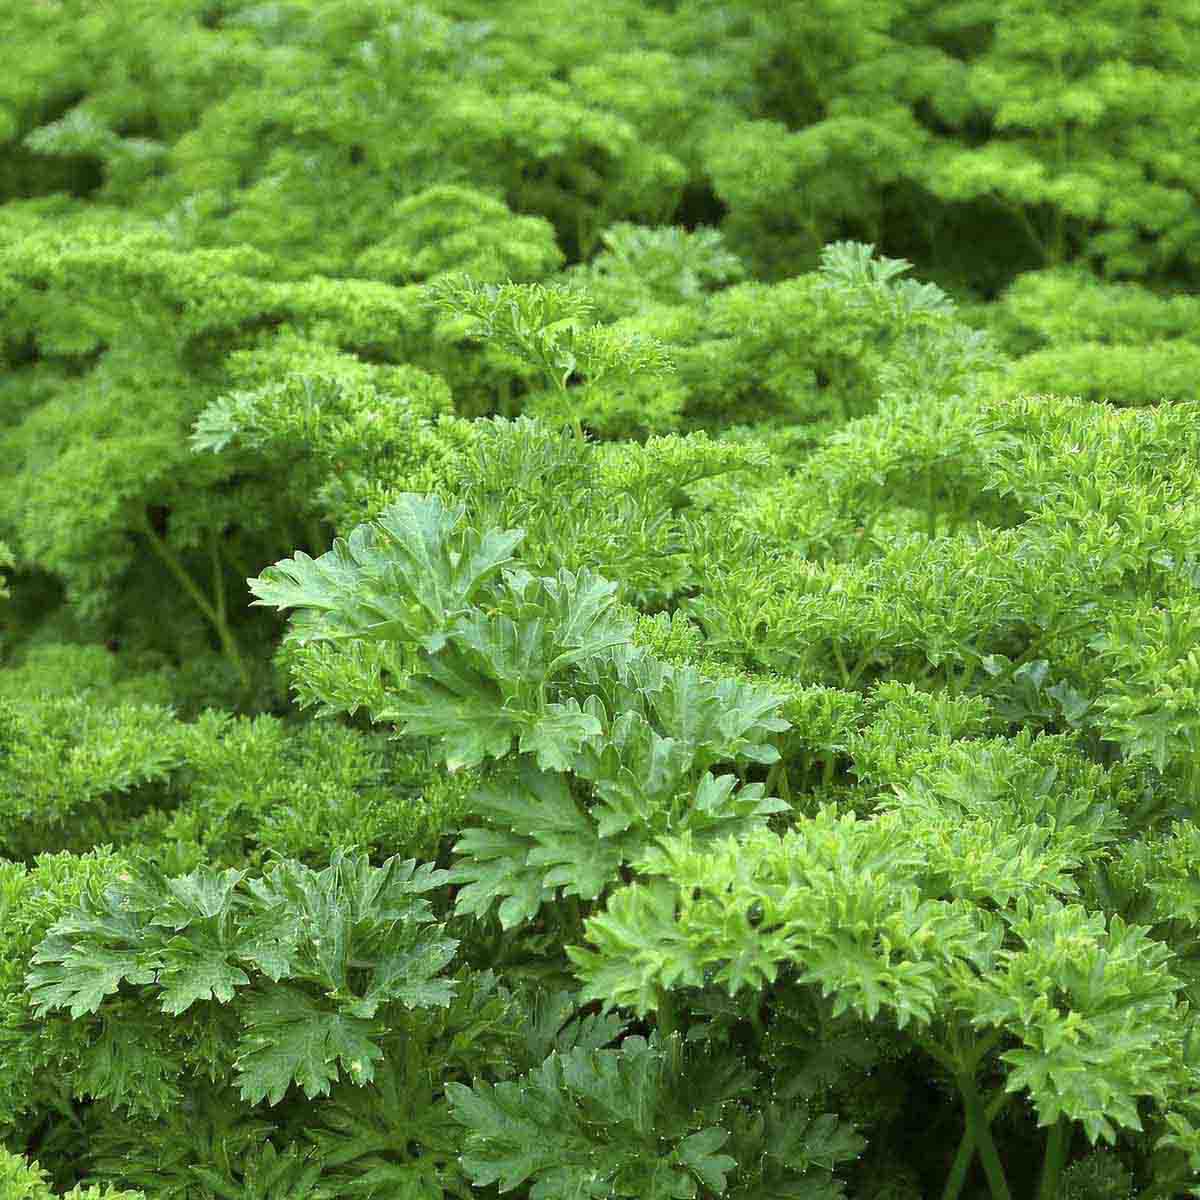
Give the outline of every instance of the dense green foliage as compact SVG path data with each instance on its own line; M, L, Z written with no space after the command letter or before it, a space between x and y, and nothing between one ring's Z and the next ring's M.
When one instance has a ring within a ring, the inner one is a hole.
M610 0L588 8L555 0L32 0L0 7L0 1183L0 1200L441 1200L501 1194L536 1200L918 1200L1164 1200L1200 1193L1200 100L1200 12L1186 0L931 5L920 0Z

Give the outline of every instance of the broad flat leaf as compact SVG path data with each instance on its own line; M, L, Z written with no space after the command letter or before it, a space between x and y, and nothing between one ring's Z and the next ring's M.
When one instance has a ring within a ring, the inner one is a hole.
M465 831L453 848L460 858L450 873L451 881L465 884L456 895L455 915L484 916L495 901L500 900L499 918L504 929L508 929L535 917L543 904L553 898L554 892L543 885L541 869L528 867L525 860L532 845L531 839L494 830L470 829Z
M263 947L269 966L282 966L282 972L271 971L272 978L305 978L343 999L352 998L351 977L366 964L375 967L392 958L401 959L418 943L440 955L451 954L453 945L420 932L432 919L429 903L419 894L446 883L446 876L428 864L417 867L414 860L389 859L382 867L373 867L366 855L334 853L329 867L317 872L297 862L281 862L249 886L259 909L248 924L245 954L262 966Z
M339 1077L339 1065L354 1083L371 1082L375 1063L383 1054L373 1039L384 1032L378 1023L322 1008L306 994L292 987L276 986L250 999L243 1013L245 1030L240 1041L236 1069L241 1097L253 1105L266 1098L271 1105L279 1103L294 1080L310 1099L328 1094L331 1086Z
M366 1017L373 1016L378 1005L392 1001L400 1002L410 1009L421 1007L447 1007L455 995L455 983L452 979L436 978L437 974L453 960L458 944L458 940L422 934L413 946L383 960L375 967L367 993L363 1001L348 1008L353 1014Z
M102 1100L132 1115L161 1116L178 1107L182 1099L179 1084L180 1060L171 1051L169 1025L145 1006L130 1003L117 1005L113 1012L102 1014L98 1021L99 1035L91 1028L86 1046L81 1048L78 1072L72 1080L72 1089L76 1095Z
M246 873L232 869L217 871L207 867L200 867L188 874L162 881L169 894L166 903L158 906L153 924L180 930L198 918L204 919L221 917L231 909L235 889Z
M582 1017L577 1016L579 1001L575 994L561 990L555 993L537 992L529 1013L526 1034L526 1044L530 1057L537 1060L545 1059L553 1050L563 1054L577 1046L587 1049L599 1049L611 1043L623 1031L624 1023L614 1014L592 1014Z
M465 613L478 588L507 562L524 534L520 530L490 531L485 535L459 528L464 507L446 508L438 498L403 493L384 511L375 525L360 525L316 560L301 552L264 570L258 578L247 581L258 605L297 609L292 628L300 641L354 638L381 638L440 644L446 624L456 615Z
M654 710L665 735L681 740L693 748L699 765L706 766L718 761L745 758L765 764L778 760L778 751L768 741L769 735L789 729L789 723L778 715L782 699L764 688L733 679L711 680L692 667L673 668L664 673L663 686L652 698Z
M613 618L611 612L616 601L617 584L604 579L585 568L576 575L564 569L554 578L544 578L540 582L546 597L547 622L553 630L555 641L561 649L549 666L548 674L552 675L566 666L594 656L609 648L631 642L632 630L627 621Z
M594 782L599 803L593 809L600 836L610 838L631 828L642 830L652 828L659 815L667 811L693 765L692 749L687 743L659 735L640 713L624 713L613 723L611 735L597 755L587 751L579 773Z
M728 1132L715 1126L689 1136L681 1142L676 1151L677 1160L692 1172L706 1188L719 1193L725 1191L727 1174L737 1168L737 1161L729 1156L715 1153L729 1138Z
M130 949L115 949L100 945L73 945L64 937L51 936L40 945L32 960L33 966L26 977L26 985L31 997L36 1015L41 1016L56 1008L68 1008L73 1019L95 1012L106 997L115 993L123 981L136 985L153 983L158 962L141 951Z
M163 966L158 975L158 982L162 990L159 1000L162 1010L176 1016L187 1010L193 1003L212 999L222 1003L232 1001L236 988L249 984L250 979L242 969L229 961L231 950L207 930L188 937L174 937L167 943L163 951Z
M404 733L440 740L447 768L452 771L479 765L487 757L501 758L508 754L522 727L521 715L506 711L503 700L492 683L461 667L425 655L425 668L431 677L412 680L403 699L391 706L383 716L399 722Z
M563 704L551 703L533 725L522 733L519 744L520 751L534 755L540 768L547 771L569 772L583 744L590 738L598 737L602 732L601 722L594 714L583 710L574 698Z
M540 867L543 887L548 889L563 888L566 894L592 900L618 876L621 857L619 845L599 839L593 819L580 809L563 776L527 769L478 790L472 797L473 808L491 822L525 839L524 865L530 869Z
M850 1124L844 1122L834 1115L825 1113L813 1118L806 1104L787 1105L771 1102L763 1108L766 1155L798 1173L806 1173L814 1168L831 1172L841 1164L852 1161L862 1153L866 1143Z
M444 625L449 617L465 609L482 583L512 559L512 552L525 535L521 530L491 530L482 535L472 529L457 532L465 510L462 505L446 509L439 498L406 493L397 497L382 513L377 524L392 540L387 550L398 563L406 585L436 626Z
M466 1151L461 1158L462 1167L477 1189L498 1182L501 1193L531 1182L529 1195L544 1200L570 1200L618 1195L660 1200L695 1196L697 1178L716 1179L729 1160L711 1152L728 1137L724 1130L705 1130L689 1136L657 1127L666 1082L663 1051L637 1036L627 1038L618 1050L590 1050L579 1047L561 1055L553 1052L541 1065L518 1080L493 1085L478 1080L472 1089L452 1082L445 1087L454 1119L466 1127Z
M523 619L519 625L504 613L493 616L482 613L475 613L455 624L453 636L457 646L478 657L480 668L489 680L496 682L506 694L514 694L522 688L535 686L547 678L550 647L550 633L544 621L537 617Z
M296 610L292 629L300 642L381 636L416 638L420 628L413 616L411 603L403 592L392 587L387 577L386 564L379 556L375 541L363 526L353 532L349 540L337 539L329 551L315 559L301 551L263 570L260 576L246 580L257 605Z

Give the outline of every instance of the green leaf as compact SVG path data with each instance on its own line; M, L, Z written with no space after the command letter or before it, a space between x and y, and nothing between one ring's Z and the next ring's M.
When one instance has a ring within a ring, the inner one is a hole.
M540 1066L517 1080L493 1085L479 1080L470 1088L453 1082L445 1085L453 1116L467 1131L462 1167L476 1188L498 1183L503 1192L531 1181L530 1196L543 1200L611 1196L672 1200L696 1195L696 1181L716 1181L735 1164L714 1152L729 1135L713 1127L696 1132L667 1117L669 1087L676 1083L661 1049L637 1036L626 1038L618 1050L588 1050L580 1046L564 1054L552 1053Z
M76 947L67 938L50 936L40 945L32 960L33 966L25 978L36 1015L43 1016L55 1008L68 1008L73 1019L97 1011L106 997L117 992L121 983L144 984L154 982L157 963L136 950L120 950L99 946Z
M358 638L392 639L424 644L434 650L443 643L445 629L452 619L467 612L483 585L499 573L524 535L518 530L478 532L460 527L465 510L462 506L447 508L437 496L425 497L405 493L394 499L374 525L360 525L318 560L301 553L270 568L248 583L258 605L297 609L293 630L300 641Z
M496 830L468 829L456 843L453 850L461 858L450 873L453 882L463 884L456 897L455 915L484 916L495 902L500 902L498 915L504 930L535 918L543 903L553 899L554 891L543 883L543 870L527 865L526 860L532 843L529 838Z
M471 806L497 828L465 831L453 849L459 857L451 876L467 885L458 894L456 912L483 915L496 900L502 900L500 915L504 928L535 917L542 904L561 893L594 900L617 876L622 859L620 846L601 839L590 816L581 810L564 777L526 767L477 790L472 796Z
M174 938L167 942L163 951L163 965L156 979L162 990L159 999L163 1011L176 1016L186 1011L193 1003L212 999L225 1004L233 999L236 988L246 985L251 981L247 973L227 960L232 950L214 936L201 936L193 938Z
M375 1041L384 1030L378 1023L321 1007L314 999L294 987L280 986L251 997L243 1013L245 1030L238 1044L236 1071L242 1100L253 1105L265 1099L274 1106L284 1097L293 1080L310 1099L327 1094L342 1070L355 1083L370 1082L382 1053Z
M676 1159L691 1171L706 1188L718 1192L724 1192L726 1185L726 1177L728 1173L737 1169L737 1161L727 1155L719 1155L714 1153L728 1141L729 1135L727 1131L717 1128L709 1128L691 1135L682 1141L676 1151Z
M540 768L547 771L569 772L584 742L601 735L603 728L599 719L591 712L584 711L577 700L571 698L566 703L548 703L544 714L537 718L534 724L521 735L519 749L534 756Z
M448 770L453 772L480 765L487 757L502 758L509 753L523 726L522 715L505 710L502 697L495 685L462 663L425 654L422 660L427 676L410 679L403 697L389 705L380 717L397 721L403 733L437 739Z

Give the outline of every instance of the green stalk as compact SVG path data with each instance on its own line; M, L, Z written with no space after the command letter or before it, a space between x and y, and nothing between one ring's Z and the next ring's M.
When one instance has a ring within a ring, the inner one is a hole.
M872 660L873 655L869 650L859 658L850 674L849 683L852 687L857 682L863 672Z
M833 653L841 674L844 687L848 688L850 684L850 675L840 646L836 640L832 644Z
M836 768L836 758L831 752L829 756L823 759L822 768L822 782L823 786L827 787L832 783Z
M962 677L959 682L959 686L958 690L960 694L965 691L972 681L976 671L978 663L976 659L972 658L967 661Z
M1188 782L1186 786L1185 799L1194 802L1200 799L1200 752L1193 751L1188 769Z
M862 531L858 541L858 548L863 548L868 546L873 526L879 515L878 510L869 514L863 521L861 527Z
M957 1200L965 1183L968 1171L974 1158L975 1144L972 1130L968 1126L963 1132L955 1157L942 1192L941 1200Z
M575 438L578 443L583 444L586 440L581 420L577 412L571 411L571 420ZM553 378L554 385L561 394L565 405L570 409L568 397L568 389L563 381L556 374Z
M1012 1200L1000 1158L991 1133L990 1123L974 1079L974 1072L957 1073L956 1081L963 1099L967 1126L977 1147L993 1200Z
M1053 220L1053 236L1050 265L1054 267L1060 266L1065 259L1065 217L1060 203L1055 209ZM1061 121L1055 127L1056 174L1061 177L1069 161L1068 129ZM1060 88L1064 81L1063 58L1061 53L1055 55L1055 71Z
M1031 244L1038 252L1044 263L1048 266L1051 254L1039 232L1032 223L1026 211L1019 205L993 192L988 198L996 202L1013 216L1029 238Z
M975 1071L979 1063L1002 1039L1002 1032L996 1031L969 1047L961 1046L956 1032L951 1030L953 1049L947 1049L930 1037L917 1037L917 1044L944 1067L955 1081L963 1100L966 1130L943 1194L943 1200L955 1200L969 1167L973 1148L978 1149L993 1200L1012 1200L998 1152L991 1134L991 1122L1008 1097L1003 1092L986 1107L975 1082Z
M1064 1116L1060 1116L1048 1132L1046 1147L1038 1196L1038 1200L1057 1200L1062 1172L1069 1150L1072 1131L1071 1122Z
M143 508L140 512L140 526L152 549L214 628L226 657L237 672L247 693L252 689L252 681L235 637L226 617L223 586L217 593L215 606L209 599L187 571L179 558L166 542L157 534Z
M227 625L227 603L224 582L224 574L219 547L219 540L215 531L210 531L209 542L210 558L213 580L213 593L215 600L215 612L219 621L223 625Z
M782 757L770 767L764 787L766 795L773 795L776 784L782 765Z
M970 1127L966 1127L963 1132L955 1158L943 1189L941 1200L957 1200L965 1184L968 1172L974 1157L976 1146L973 1132ZM990 1124L1004 1107L1012 1099L1012 1094L1002 1090L986 1104L986 1117Z
M576 894L565 897L567 914L572 930L577 931L581 930L583 926L583 917L579 898Z
M791 802L790 790L788 774L786 767L784 767L781 772L778 779L779 789L779 798L789 803Z
M656 1024L661 1040L665 1043L677 1029L677 1014L673 998L669 990L661 987L658 990L658 998L656 1016Z

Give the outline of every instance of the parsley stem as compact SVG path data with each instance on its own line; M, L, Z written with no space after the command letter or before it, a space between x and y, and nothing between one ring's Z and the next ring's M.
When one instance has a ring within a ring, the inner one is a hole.
M767 796L777 796L786 801L790 800L790 794L785 760L782 756L769 770L765 786L765 792Z
M145 510L141 509L139 513L141 531L146 537L152 549L214 628L226 657L234 668L242 682L245 691L249 693L252 687L252 681L233 632L223 612L224 604L223 592L217 594L215 606L188 572L179 558L166 542L154 529Z
M957 1200L965 1184L968 1171L974 1158L976 1147L974 1133L968 1125L964 1129L955 1158L943 1189L941 1200ZM1011 1099L1013 1095L1001 1089L986 1105L985 1112L987 1120L991 1122Z
M982 1165L987 1179L993 1200L1011 1200L1011 1195L996 1146L991 1134L990 1123L975 1082L973 1071L957 1073L956 1081L963 1100L967 1125L978 1148Z
M1040 1200L1056 1200L1059 1190L1060 1179L1069 1149L1072 1130L1069 1120L1063 1115L1049 1128L1038 1196Z
M833 653L841 674L843 686L847 688L850 686L851 678L839 643L835 639L832 644Z
M661 1042L665 1043L676 1030L677 1016L673 998L668 989L660 987L658 993L656 1011L656 1025Z

